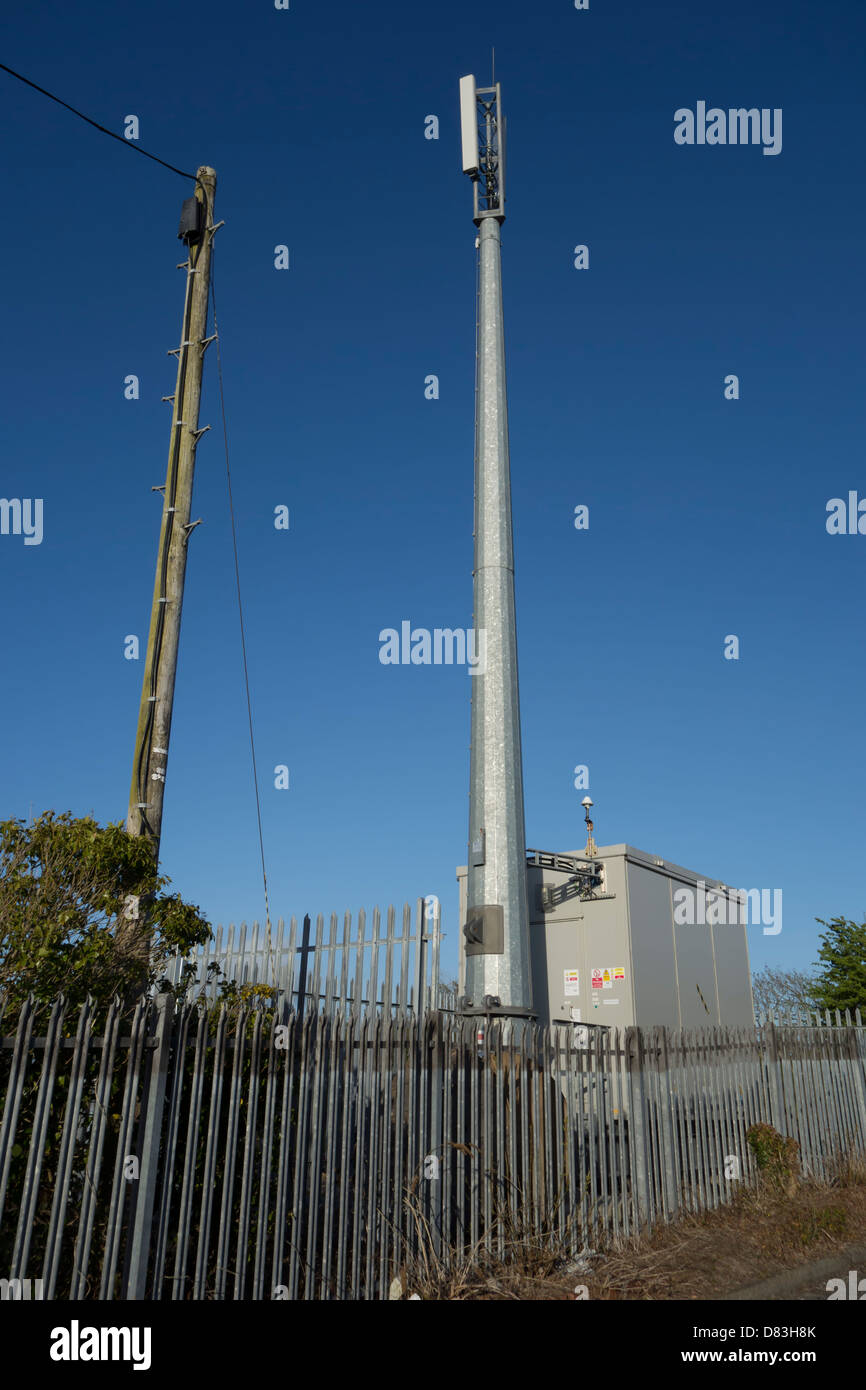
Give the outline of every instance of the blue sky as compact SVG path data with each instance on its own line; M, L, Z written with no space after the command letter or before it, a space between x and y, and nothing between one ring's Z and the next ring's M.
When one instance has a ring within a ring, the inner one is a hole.
M457 80L466 71L487 79L492 44L508 122L508 198L503 249L527 836L532 848L578 848L584 837L574 765L588 764L599 844L626 842L740 887L782 888L785 924L779 937L749 931L753 964L807 966L815 958L816 916L863 916L864 537L826 534L826 501L866 487L863 453L864 9L854 3L593 1L585 13L569 3L312 4L218 3L192 10L48 1L7 21L1 60L121 134L126 114L139 116L141 146L185 170L209 163L218 171L216 284L273 916L345 909L439 894L450 959L456 959L456 865L466 859L470 679L462 668L382 666L377 635L385 627L471 626L475 228L458 154ZM182 290L177 222L189 185L1 73L4 305L1 496L45 499L42 545L0 535L3 605L2 816L54 808L116 821L125 815L143 663L122 656L127 633L146 639L166 453ZM218 922L263 915L214 356L206 364L193 517L205 519L192 537L161 850L176 889ZM783 151L674 144L674 111L697 104L783 109ZM274 270L274 245L290 246L291 270ZM291 508L290 532L272 528L277 504ZM123 399L128 373L141 377L141 400ZM574 245L590 246L590 269L574 270ZM726 374L740 376L740 400L723 399ZM273 789L275 765L289 765L290 790ZM740 660L723 659L726 634L740 637ZM589 530L573 528L576 505L590 506ZM440 377L439 400L424 399L429 373ZM424 139L427 115L439 116L439 140Z

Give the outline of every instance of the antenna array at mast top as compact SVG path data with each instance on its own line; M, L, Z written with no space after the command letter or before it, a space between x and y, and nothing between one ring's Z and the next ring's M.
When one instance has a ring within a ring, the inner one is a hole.
M460 102L463 169L472 178L474 187L474 219L478 224L483 218L491 216L503 222L505 197L504 180L504 145L505 121L502 113L500 84L494 82L490 87L478 88L472 75L460 79Z

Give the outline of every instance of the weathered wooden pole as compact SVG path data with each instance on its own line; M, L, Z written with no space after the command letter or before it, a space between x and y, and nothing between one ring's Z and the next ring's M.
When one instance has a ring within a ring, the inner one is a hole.
M152 610L144 672L126 829L129 834L149 837L158 863L187 554L188 537L196 522L190 523L195 457L200 431L198 425L204 353L210 340L206 338L216 175L211 167L198 168L195 196L184 203L179 235L189 248L183 321L180 347L170 350L178 356L177 385L172 401L172 422Z

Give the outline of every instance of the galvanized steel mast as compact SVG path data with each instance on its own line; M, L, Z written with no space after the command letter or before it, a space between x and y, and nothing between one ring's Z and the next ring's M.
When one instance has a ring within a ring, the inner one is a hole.
M469 851L467 893L465 1013L527 1017L532 1011L521 740L519 707L510 475L501 279L500 227L505 215L504 125L499 84L478 89L472 76L460 82L463 166L473 181L479 276L475 456L475 516L474 607L475 649L482 658L472 676Z

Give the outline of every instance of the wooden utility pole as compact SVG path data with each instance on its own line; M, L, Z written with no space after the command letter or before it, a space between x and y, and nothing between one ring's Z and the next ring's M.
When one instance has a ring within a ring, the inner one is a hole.
M172 401L172 423L152 611L145 665L126 829L129 834L149 837L158 861L189 533L198 522L190 523L195 457L198 440L205 431L198 428L204 352L210 340L206 338L216 175L212 167L199 167L194 198L184 203L179 235L188 246L187 278L180 347L170 350L178 356L177 385ZM129 915L137 916L137 904Z

